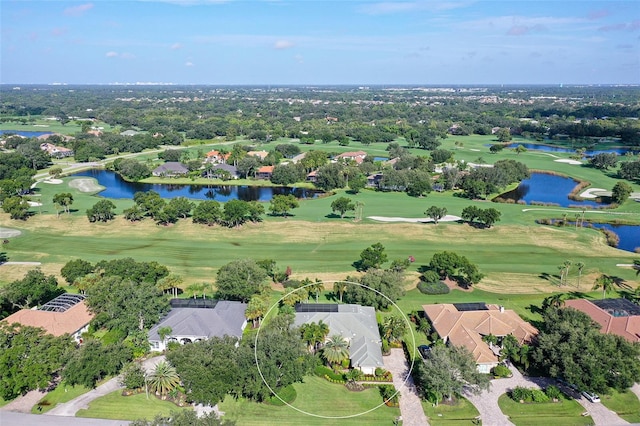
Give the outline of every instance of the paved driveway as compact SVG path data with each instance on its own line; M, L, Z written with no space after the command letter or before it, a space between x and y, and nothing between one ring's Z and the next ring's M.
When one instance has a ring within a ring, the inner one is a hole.
M513 373L513 378L492 380L490 390L484 391L479 395L473 395L465 392L464 396L470 400L478 410L483 423L483 425L514 425L509 420L507 416L503 414L498 405L498 398L503 394L518 386L526 387L541 388L545 387L550 384L555 384L554 380L550 378L536 377L524 377L515 367L509 366ZM563 387L564 391L576 399L585 409L591 416L596 425L608 426L627 425L629 423L622 419L613 412L600 403L592 403L576 392L571 391L569 388Z
M74 399L65 403L61 403L52 409L45 413L45 415L58 416L66 416L73 417L81 409L86 409L89 407L89 403L98 398L120 389L124 388L119 384L120 376L118 376L113 378L92 390L86 393L81 395ZM154 369L155 365L165 358L163 356L158 356L144 361L142 364L146 371L148 372Z
M388 356L383 357L385 369L391 372L393 377L393 383L396 389L400 391L400 408L403 426L427 426L429 425L413 381L413 378L408 374L409 366L402 349L394 348Z

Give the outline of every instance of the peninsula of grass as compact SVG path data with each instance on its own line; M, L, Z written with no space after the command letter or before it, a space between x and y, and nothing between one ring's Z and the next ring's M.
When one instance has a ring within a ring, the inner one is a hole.
M171 411L178 411L184 409L192 409L189 407L179 407L173 403L168 401L163 401L150 394L148 398L144 393L128 396L123 396L121 389L99 398L89 403L89 408L80 410L76 413L76 417L97 418L105 419L122 420L152 419L157 415L168 416Z
M225 413L225 419L234 421L238 424L245 425L357 425L367 424L376 425L392 424L400 414L400 410L383 405L378 408L373 409L383 403L378 388L370 388L360 392L351 392L342 385L333 384L321 378L312 376L306 376L303 383L297 383L293 385L297 394L295 401L289 406L277 406L261 403L252 402L241 398L236 400L230 396L226 397L224 401L218 405L220 410ZM371 410L368 414L357 415ZM334 417L346 417L338 419Z
M431 402L422 401L422 406L430 425L435 426L460 426L472 424L473 420L480 415L475 406L469 402L466 398L459 396L451 403L443 401L435 407Z
M33 414L43 414L54 408L58 403L65 403L91 390L81 385L68 386L63 381L52 391L47 393L37 404L32 407L31 412Z
M603 405L615 413L623 419L633 424L640 423L640 401L636 395L629 390L623 392L619 392L614 389L610 389L609 394L601 396L601 401Z
M503 394L498 399L498 404L502 412L517 426L531 426L543 424L552 424L555 426L560 426L593 425L593 419L589 416L583 416L585 409L577 401L563 397L558 402L536 403L521 403L513 401L507 394Z

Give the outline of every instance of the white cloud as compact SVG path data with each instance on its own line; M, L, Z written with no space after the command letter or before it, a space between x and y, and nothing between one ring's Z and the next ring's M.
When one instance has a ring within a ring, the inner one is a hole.
M291 41L285 40L278 40L274 43L273 47L278 50L288 49L294 46L294 45Z
M184 65L187 67L193 67L194 65L194 63L190 61L187 61Z
M118 55L118 53L114 51L110 51L105 54L106 57L117 57Z
M300 64L304 63L304 59L302 55L298 54L294 56L294 60L299 64Z
M180 43L173 43L170 47L171 50L177 50L182 48L184 46Z
M466 7L473 3L472 1L426 1L414 1L394 2L390 1L386 2L381 2L364 5L359 9L363 13L373 15L380 15L398 13L404 13L418 11L439 11L456 9Z
M93 3L85 3L87 4L83 4L66 8L63 13L68 16L80 16L90 10L94 7Z

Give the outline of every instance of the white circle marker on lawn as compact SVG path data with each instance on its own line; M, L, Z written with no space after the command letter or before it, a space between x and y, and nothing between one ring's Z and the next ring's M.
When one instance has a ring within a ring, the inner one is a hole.
M259 337L262 325L256 334L254 341L254 358L259 373L263 382L274 396L283 403L293 409L301 413L314 417L328 419L344 419L357 417L373 411L385 405L384 401L378 405L368 410L358 413L342 416L330 416L307 412L292 405L282 399L271 387L267 382L260 368L257 354ZM366 289L374 292L388 300L401 314L407 324L410 331L413 344L414 352L416 349L416 341L414 332L411 323L406 316L402 312L398 305L387 296L379 291L368 286L355 282L340 280L334 280L330 281L322 281L323 284L328 283L332 284L336 282L342 282L359 286ZM287 296L297 291L316 284L317 283L311 283L294 289L283 296L270 307L264 316L263 321L267 318L273 309L278 306L280 302ZM409 363L410 367L402 384L401 388L405 386L413 370L413 363ZM397 391L388 399L390 400L400 393L400 389L395 390Z

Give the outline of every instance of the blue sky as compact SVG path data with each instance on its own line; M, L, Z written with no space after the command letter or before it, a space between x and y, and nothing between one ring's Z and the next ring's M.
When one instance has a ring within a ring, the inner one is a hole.
M184 84L576 84L640 84L640 1L518 1L411 1L227 0L148 0L112 1L0 0L1 47L0 82L12 84L43 83L91 84L149 82Z

